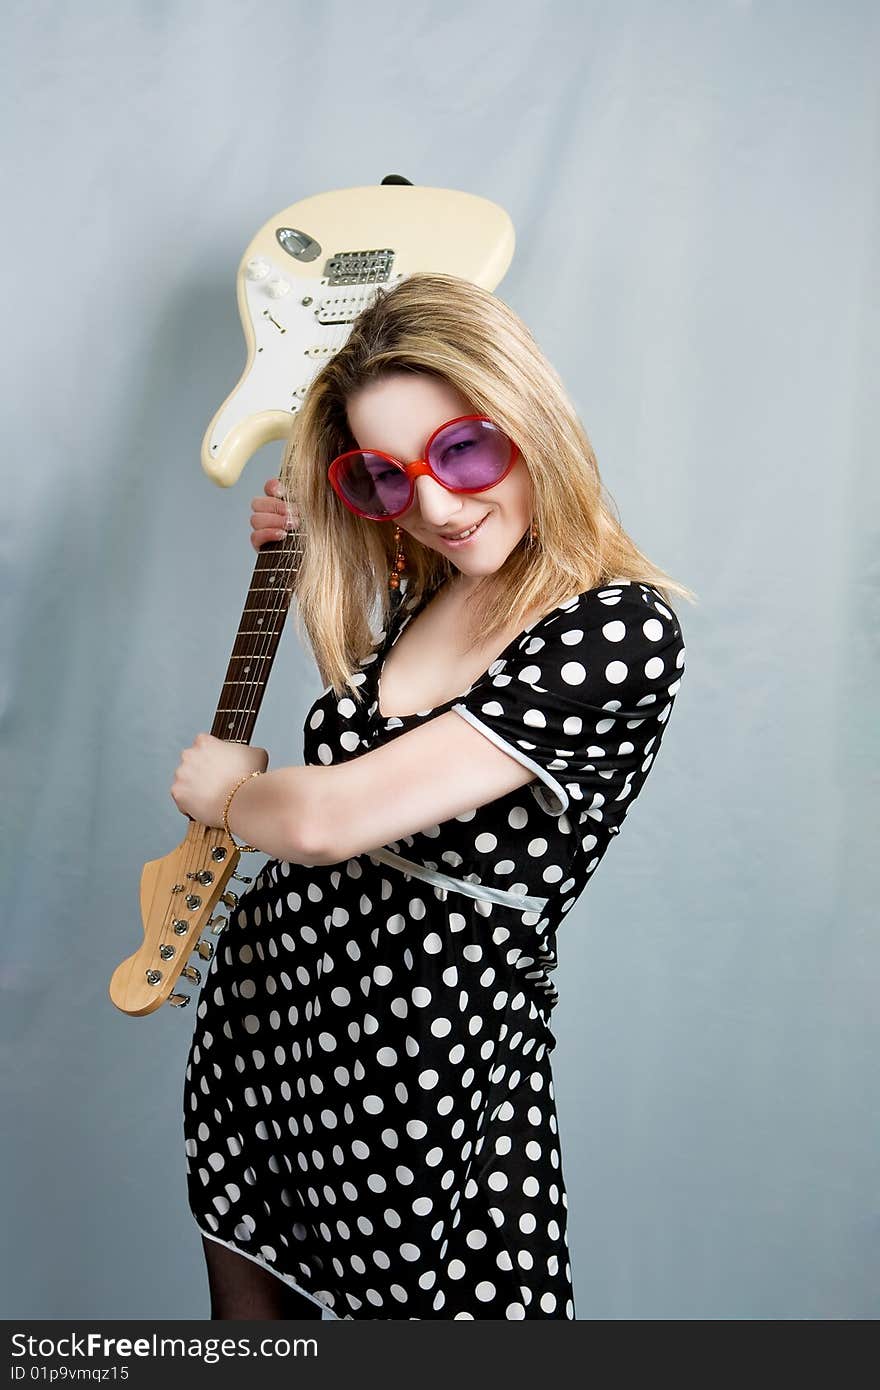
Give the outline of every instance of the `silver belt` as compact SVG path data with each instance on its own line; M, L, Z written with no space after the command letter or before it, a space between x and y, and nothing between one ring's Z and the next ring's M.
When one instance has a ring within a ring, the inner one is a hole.
M475 883L439 872L424 865L404 858L382 847L368 852L368 858L387 864L415 877L448 891L459 892L477 899L483 899L519 910L540 913L546 908L549 900L545 897L515 894L483 884Z

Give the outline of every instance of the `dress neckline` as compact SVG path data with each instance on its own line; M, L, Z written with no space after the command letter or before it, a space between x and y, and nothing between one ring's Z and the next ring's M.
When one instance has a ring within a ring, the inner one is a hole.
M380 647L374 668L376 673L374 709L376 717L385 724L399 722L433 713L434 709L421 711L408 715L384 715L381 710L381 682L382 670L386 658L408 624L426 605L429 598L434 596L438 589L425 591L409 611L405 613L402 622L398 621L401 612L406 606L405 602L401 603L390 619L385 637Z
M440 590L427 591L405 616L392 635L392 630L398 614L389 622L388 631L379 651L374 667L376 674L374 697L374 715L381 723L397 725L412 720L424 719L429 715L445 710L459 701L472 690L475 685L487 675L491 668L538 626L580 597L580 593L570 596L533 621L511 640L474 679L464 690L436 706L402 715L384 715L381 710L381 676L385 660L411 620L421 612L429 599Z

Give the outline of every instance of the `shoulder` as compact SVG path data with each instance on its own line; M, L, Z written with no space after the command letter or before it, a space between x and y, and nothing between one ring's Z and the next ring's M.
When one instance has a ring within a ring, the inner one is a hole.
M577 640L577 633L603 633L608 641L622 640L624 630L638 632L650 641L679 635L680 627L677 614L657 587L640 581L616 580L581 592L553 608L523 632L523 639L527 641L534 636L569 644Z
M638 581L618 581L577 593L526 629L511 651L503 668L534 689L543 691L548 698L580 695L600 702L606 698L621 697L625 686L627 701L656 696L680 679L684 666L684 645L676 613L655 586Z

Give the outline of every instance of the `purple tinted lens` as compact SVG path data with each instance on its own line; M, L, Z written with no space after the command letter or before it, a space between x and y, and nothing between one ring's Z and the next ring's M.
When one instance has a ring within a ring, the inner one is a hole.
M456 422L441 430L431 444L428 461L440 482L451 490L483 491L497 483L507 471L513 456L513 446L507 435L492 423L479 419ZM350 455L337 469L336 480L344 499L354 508L371 518L378 519L398 514L408 506L411 498L410 484L405 472L380 455L366 450Z
M366 452L362 452L347 458L338 471L337 480L346 501L369 516L380 518L397 512L406 506L409 495L409 482L403 470L393 465L379 455Z
M483 490L498 482L507 469L512 457L512 446L507 434L486 420L467 420L452 424L440 432L432 442L428 461L439 479L451 489Z

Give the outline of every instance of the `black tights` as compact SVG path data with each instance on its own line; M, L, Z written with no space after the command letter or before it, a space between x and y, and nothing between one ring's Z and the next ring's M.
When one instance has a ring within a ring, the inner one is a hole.
M207 1266L211 1304L211 1320L285 1320L322 1319L322 1310L318 1305L251 1260L204 1236L202 1240Z

